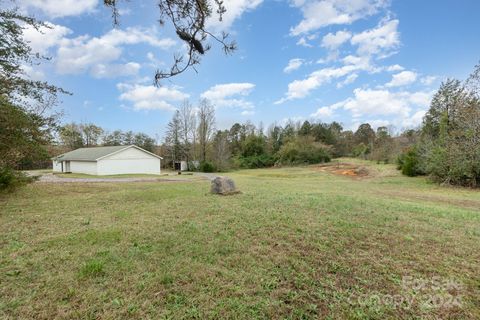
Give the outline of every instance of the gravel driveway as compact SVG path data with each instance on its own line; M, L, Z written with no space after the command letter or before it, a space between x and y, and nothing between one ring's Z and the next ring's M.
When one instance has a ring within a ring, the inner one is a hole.
M216 178L218 176L219 176L218 174L214 173L195 172L194 171L193 175L196 176L207 178L208 180L212 180Z
M113 183L122 182L153 182L157 181L166 182L187 182L191 180L185 179L166 177L167 178L145 177L137 177L115 178L78 178L60 177L55 175L51 173L40 175L39 179L35 182L40 183L89 183L102 182L115 182Z

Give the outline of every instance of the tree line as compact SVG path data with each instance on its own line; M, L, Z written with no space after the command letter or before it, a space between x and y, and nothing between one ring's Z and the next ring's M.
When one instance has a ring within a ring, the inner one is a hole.
M40 63L44 57L32 51L31 47L23 40L23 31L25 27L31 27L37 30L52 27L32 17L26 16L15 10L11 10L0 8L0 156L0 190L11 189L32 180L26 176L15 170L22 161L35 161L46 158L47 151L44 146L49 144L60 115L53 109L57 104L57 95L62 94L70 94L64 90L46 82L29 79L24 70L25 66L30 66Z
M430 108L424 118L422 126L415 132L414 141L400 156L398 160L398 167L407 176L428 175L436 182L473 187L478 187L480 183L480 64L475 67L471 75L463 82L456 79L449 79L442 83L440 87L433 97Z
M84 147L107 146L132 145L136 145L150 152L154 152L156 144L155 139L142 132L137 132L117 130L110 132L92 123L78 124L74 122L59 127L58 132L58 143L68 151Z
M259 168L280 165L294 165L327 162L336 157L349 156L360 157L386 163L394 161L403 148L411 142L412 132L407 131L399 135L393 135L392 128L380 127L375 131L369 123L361 124L356 131L345 130L339 122L328 123L307 121L301 122L289 121L283 125L274 123L265 129L262 124L257 126L249 121L242 123L236 123L229 129L217 130L215 122L215 107L207 100L201 100L197 106L193 106L187 99L177 110L168 124L162 150L165 161L168 165L173 167L174 162L185 161L189 164L189 169L204 169L222 171L239 168Z

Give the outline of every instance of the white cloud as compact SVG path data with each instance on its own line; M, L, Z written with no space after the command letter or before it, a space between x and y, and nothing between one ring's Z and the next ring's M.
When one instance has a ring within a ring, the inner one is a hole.
M47 54L49 48L59 45L66 36L72 33L72 30L66 27L48 22L46 22L48 27L40 27L38 30L30 26L26 26L23 30L23 38L29 45L35 53L39 53L43 55Z
M242 97L248 96L255 86L255 84L249 83L230 83L226 84L222 84L216 85L201 94L201 98L209 99L216 107L239 107L243 109L253 109L254 107L252 103L246 100Z
M252 110L245 110L241 112L241 115L244 116L250 116L255 114L256 113Z
M322 41L321 46L326 48L330 50L335 50L340 47L343 43L347 42L352 36L350 32L346 31L339 31L334 34L332 33L328 33L327 35L323 37Z
M177 42L169 38L158 38L156 29L153 28L149 29L133 27L124 30L114 29L99 37L91 37L88 35L84 35L73 38L67 36L73 32L69 28L47 22L49 27L42 27L38 30L31 27L26 27L23 32L24 39L28 42L33 51L43 55L52 56L52 61L55 65L57 72L61 74L76 74L87 72L98 78L124 76L136 75L140 68L140 64L133 62L120 62L124 46L144 43L156 48L167 49L174 45ZM56 54L53 53L56 48Z
M354 96L329 106L325 106L319 109L310 116L319 118L328 116L338 109L342 109L351 112L351 117L353 121L349 127L354 130L357 128L360 123L370 123L373 127L393 125L399 128L410 128L418 126L421 123L433 95L433 91L429 92L425 91L411 92L406 91L396 92L392 92L388 90L377 90L356 88L353 92Z
M354 73L347 76L344 81L337 83L337 88L341 88L345 86L346 85L351 84L358 78L358 74L356 74Z
M123 52L123 45L132 45L141 43L145 43L155 47L165 49L169 48L176 43L170 38L160 39L156 36L155 30L151 29L129 28L125 30L113 30L100 37L91 37L86 35L71 39L64 38L60 42L56 58L56 69L59 74L76 74L90 71L94 75L98 76L105 73L97 72L105 66L112 65L114 62L120 59ZM130 63L122 66L116 65L117 70L122 69L119 74L131 73L133 65ZM131 72L124 72L127 70Z
M421 83L427 86L429 86L434 83L437 79L437 77L433 76L425 76L420 79Z
M395 74L392 76L392 80L385 85L388 87L395 87L408 85L416 81L417 77L417 73L410 71L402 71L402 72Z
M426 110L420 110L416 112L411 116L403 119L402 118L401 126L404 128L413 128L417 127L421 124L426 113Z
M367 121L372 127L375 130L379 128L380 127L387 127L391 125L391 123L389 120L381 119L374 119L376 120L371 120Z
M306 47L314 47L307 41L310 41L315 40L318 36L318 34L310 34L312 35L303 36L298 40L296 44L299 45Z
M234 22L235 20L240 18L243 13L249 11L253 10L261 4L264 0L227 0L223 2L227 11L222 15L222 21L219 21L219 17L215 9L216 4L211 3L214 9L212 16L207 22L207 27L217 31L228 30Z
M303 59L295 58L293 59L291 59L288 64L284 69L283 71L286 73L289 73L300 68L303 65L304 61Z
M309 43L308 43L305 37L301 37L297 42L296 44L301 46L308 47L314 47Z
M125 64L102 64L100 63L95 65L91 68L90 73L96 78L114 78L124 76L134 76L138 74L141 67L139 63L134 62L130 62Z
M354 115L359 116L364 114L373 115L389 115L393 114L402 115L407 115L410 110L409 103L403 99L390 92L385 90L355 89L354 92L354 98L347 99L344 105L344 109L352 111Z
M344 100L340 102L336 103L329 106L325 106L321 107L311 114L310 117L319 119L332 117L334 115L334 111L338 109L343 107L344 103Z
M164 62L160 60L156 57L154 53L150 52L148 52L146 56L150 63L148 64L150 67L157 68L161 65L164 65Z
M231 96L238 95L242 95L244 96L249 94L251 90L256 86L251 83L229 83L227 84L222 84L216 85L212 87L208 90L202 93L201 97L211 100L217 100L224 99Z
M328 34L322 43L322 46L329 47L333 49L350 38L350 43L357 47L357 55L349 55L340 60L344 65L340 67L330 67L318 70L310 74L306 79L293 81L288 86L288 90L285 97L275 102L277 105L288 100L303 98L307 96L311 91L333 80L347 77L342 82L337 83L337 87L341 87L356 80L359 71L367 71L371 73L380 72L386 68L376 66L371 63L373 57L382 58L387 56L400 45L399 34L397 31L398 20L382 20L379 25L375 28L367 30L352 36L347 31L341 31L334 34ZM324 63L330 61L332 57L319 60L318 63ZM360 4L356 4L360 7Z
M177 88L173 87L170 88L166 87L156 87L152 85L146 85L119 83L116 87L122 92L119 98L122 101L127 101L133 104L133 109L137 111L144 110L174 110L175 108L171 103L175 101L181 101L189 97L189 95L182 92Z
M434 91L428 91L430 92L422 91L417 91L419 92L414 92L409 94L408 96L410 101L414 104L423 107L427 107L430 105L431 99L434 93Z
M20 5L25 8L34 8L40 10L50 17L54 18L79 15L87 12L91 12L97 7L99 0L60 0L62 1L54 0L22 0Z
M316 30L329 25L350 24L357 20L374 14L378 12L378 10L386 5L388 1L384 0L302 0L298 1L294 1L293 5L300 8L303 14L303 20L296 26L290 29L292 35L296 36Z
M333 114L333 109L329 107L322 107L318 109L317 110L316 112L311 114L310 116L314 118L320 119L324 118L328 118L332 116Z
M339 105L345 109L351 111L354 117L357 117L365 115L395 115L403 117L408 117L413 107L425 108L429 105L432 93L430 92L409 92L405 91L399 92L393 92L386 90L382 90L362 89L358 88L354 90L354 97L345 100L335 105L338 107Z
M38 30L28 25L24 26L23 33L23 38L28 44L32 50L32 52L45 56L49 56L49 49L58 45L64 38L66 36L72 33L72 30L66 27L48 22L45 22L47 26L41 26ZM30 79L37 80L45 80L45 74L43 68L45 64L41 66L35 65L23 65L22 68L24 72Z
M393 50L397 48L400 44L399 34L397 30L399 22L398 20L383 20L376 28L370 29L354 35L351 39L351 44L359 46L358 47L357 53L362 56L367 55L379 55L380 58L385 57L391 54Z
M426 110L419 110L405 117L397 117L390 120L384 119L369 119L361 121L357 121L351 125L351 130L356 131L361 123L369 123L374 130L375 130L379 127L397 128L401 129L398 132L405 130L405 129L418 128L421 123L426 112Z
M45 73L41 70L30 65L22 65L22 69L25 75L27 75L29 79L34 80L39 80L37 81L45 80Z
M348 129L353 131L354 132L358 129L361 124L366 123L370 124L370 125L374 131L375 130L379 127L383 127L383 126L387 127L391 125L391 123L389 120L381 119L369 119L360 121L357 120L351 124L348 128Z
M357 69L373 71L373 69L370 63L370 58L367 56L358 56L348 55L342 59L342 62L346 65L351 65L356 66L359 68Z
M403 67L397 64L389 66L386 69L387 71L392 72L399 71L403 71L404 69Z
M353 59L349 62L354 62L357 64L350 64L335 68L331 67L329 68L325 68L312 72L306 79L300 80L295 80L288 85L288 90L285 97L275 102L275 104L280 104L286 101L306 97L310 92L326 83L328 83L334 79L338 79L347 76L352 73L359 70L367 70L370 66L364 62L366 61Z

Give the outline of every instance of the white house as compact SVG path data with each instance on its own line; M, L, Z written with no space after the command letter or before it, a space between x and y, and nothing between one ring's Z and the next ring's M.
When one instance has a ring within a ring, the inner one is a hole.
M136 174L161 174L161 161L163 158L134 145L129 146L111 146L101 147L81 148L52 158L54 172L63 172L82 173L94 175Z

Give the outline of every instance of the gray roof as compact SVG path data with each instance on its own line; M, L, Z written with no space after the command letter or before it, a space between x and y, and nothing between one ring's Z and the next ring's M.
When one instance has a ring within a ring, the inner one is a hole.
M96 161L97 159L108 155L126 148L131 146L106 146L104 147L100 147L80 148L63 154L53 158L54 160L63 161L79 160L80 161Z

